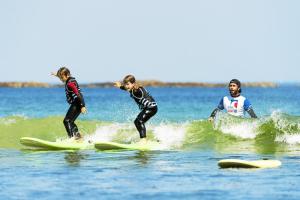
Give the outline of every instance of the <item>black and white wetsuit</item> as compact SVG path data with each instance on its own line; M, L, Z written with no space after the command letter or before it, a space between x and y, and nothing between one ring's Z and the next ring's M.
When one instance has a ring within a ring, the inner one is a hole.
M80 88L75 78L71 77L67 79L65 86L66 97L67 101L70 105L70 107L65 117L63 122L69 137L80 137L80 134L77 126L75 123L75 121L80 114L81 112L81 108L86 106L82 95L80 91Z
M134 89L130 91L130 95L135 101L139 107L141 111L135 120L134 123L140 135L140 138L145 138L146 136L146 130L145 123L158 112L157 104L154 99L143 87L139 87L138 89ZM124 86L121 86L120 89L125 90L126 90Z

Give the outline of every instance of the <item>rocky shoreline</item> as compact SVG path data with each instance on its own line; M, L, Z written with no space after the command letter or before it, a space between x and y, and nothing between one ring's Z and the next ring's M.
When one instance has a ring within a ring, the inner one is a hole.
M26 88L30 87L43 88L47 88L51 87L51 85L47 83L33 82L0 82L0 87L4 87L17 88Z
M145 81L139 81L139 84L143 86L150 87L198 87L207 88L226 87L228 83L216 83L194 82L166 82L151 80L147 80ZM0 82L0 87L19 88L48 88L63 87L63 84L53 84L37 82ZM241 85L244 87L256 87L273 88L278 87L278 83L268 82L248 82ZM79 84L84 88L109 88L113 87L113 82L102 82L101 83L97 83Z

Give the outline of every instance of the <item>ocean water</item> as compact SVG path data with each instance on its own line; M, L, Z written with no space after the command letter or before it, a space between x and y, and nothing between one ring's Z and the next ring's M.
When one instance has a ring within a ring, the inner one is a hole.
M71 151L41 151L31 150L19 144L19 138L25 136L37 137L42 139L53 140L67 138L62 122L64 116L68 108L65 98L63 88L24 88L18 89L0 88L0 178L0 199L150 199L300 199L300 193L297 187L300 182L300 86L284 85L277 88L243 88L243 95L250 100L259 119L240 119L220 113L214 123L207 122L207 118L223 96L228 94L227 88L147 88L157 101L159 108L158 114L146 124L149 140L159 140L164 149L160 151L145 152L135 151L103 152L93 150ZM132 123L139 111L127 92L112 88L82 88L89 114L80 116L77 123L86 140L101 141L113 141L127 143L139 141L138 133ZM251 160L264 158L280 160L283 165L279 168L258 170L220 169L217 165L218 160L229 158L247 159Z

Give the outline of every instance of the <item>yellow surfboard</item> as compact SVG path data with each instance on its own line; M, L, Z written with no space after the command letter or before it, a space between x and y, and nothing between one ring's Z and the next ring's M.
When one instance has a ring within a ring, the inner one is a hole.
M281 166L281 161L277 160L253 160L253 161L234 159L225 159L219 161L218 164L220 167L221 168L275 168Z
M25 146L37 149L50 150L72 150L89 149L93 149L94 147L94 145L87 142L72 141L68 140L54 142L50 141L48 141L36 138L27 137L23 137L21 138L20 139L20 143Z
M149 142L145 144L141 144L137 143L133 144L125 144L113 142L96 142L94 145L96 149L101 150L138 150L145 151L158 150L159 148L159 143L155 142Z

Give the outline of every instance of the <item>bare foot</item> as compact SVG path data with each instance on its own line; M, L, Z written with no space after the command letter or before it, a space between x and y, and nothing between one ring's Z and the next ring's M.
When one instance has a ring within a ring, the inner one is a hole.
M139 142L139 144L143 145L147 144L147 139L145 138L141 138Z
M83 139L83 138L80 133L76 133L76 135L74 137L75 141L82 141Z

